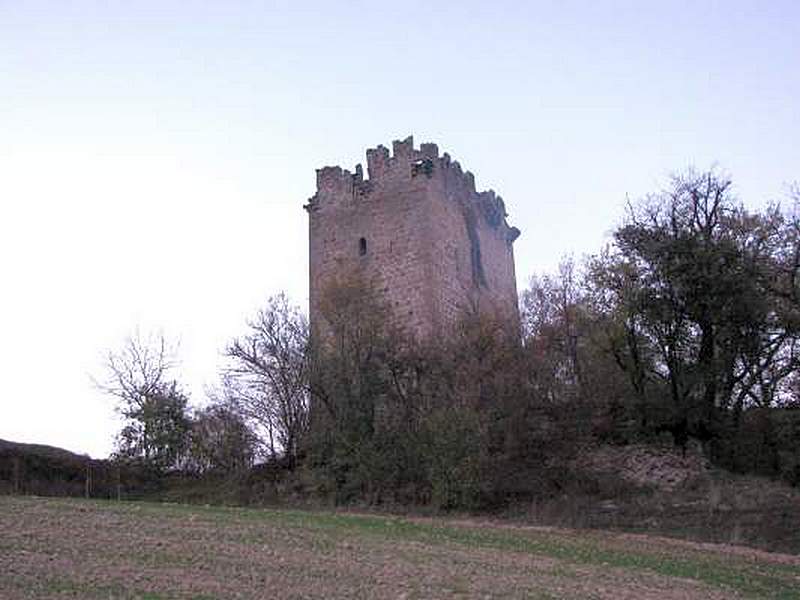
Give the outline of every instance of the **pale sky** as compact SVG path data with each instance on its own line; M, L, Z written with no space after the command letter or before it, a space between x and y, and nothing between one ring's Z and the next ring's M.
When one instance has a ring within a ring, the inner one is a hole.
M510 222L523 231L515 246L520 290L533 273L553 269L562 255L597 252L621 217L626 199L657 190L667 174L693 164L701 169L717 163L733 176L740 199L753 208L786 197L787 186L800 178L800 3L795 1L521 2L169 2L0 1L0 438L56 445L97 457L107 456L119 425L111 401L93 389L89 376L100 372L101 355L135 329L159 329L180 342L181 376L196 403L202 403L204 386L215 383L222 348L269 295L285 290L300 306L307 303L307 219L301 205L313 194L318 166L364 162L364 149L414 134L416 144L432 140L475 174L479 189L494 189L505 198Z

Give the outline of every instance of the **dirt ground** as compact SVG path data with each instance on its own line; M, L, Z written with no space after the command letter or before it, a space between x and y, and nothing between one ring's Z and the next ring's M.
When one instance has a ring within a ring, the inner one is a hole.
M700 544L634 535L509 526L489 522L387 517L333 513L211 507L0 496L0 599L88 598L116 599L215 598L596 598L621 599L746 598L800 598L800 557L710 544Z

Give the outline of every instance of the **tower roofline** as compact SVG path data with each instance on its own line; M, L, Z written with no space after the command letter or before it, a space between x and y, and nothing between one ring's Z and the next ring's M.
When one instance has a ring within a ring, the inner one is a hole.
M482 215L487 224L494 229L502 228L509 244L520 236L519 228L509 226L506 219L508 215L503 199L492 190L477 192L473 172L463 170L459 162L454 160L445 152L440 157L437 143L422 143L418 150L414 148L413 135L392 142L392 151L382 144L366 150L367 166L367 177L365 179L362 164L357 164L352 172L339 166L327 166L317 169L316 193L304 207L309 213L332 206L350 205L369 200L373 190L401 181L422 177L429 179L432 185L442 185L448 197L468 198L472 208Z

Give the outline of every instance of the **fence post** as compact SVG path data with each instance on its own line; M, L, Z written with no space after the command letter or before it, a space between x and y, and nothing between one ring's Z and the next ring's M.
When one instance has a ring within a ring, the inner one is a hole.
M13 486L15 496L21 493L20 476L20 460L18 456L15 456L13 462L13 479L14 484Z
M86 465L85 488L85 496L88 500L91 496L91 466L89 462L87 462Z
M121 465L117 464L117 486L116 484L117 490L117 501L121 501L121 477L120 466Z

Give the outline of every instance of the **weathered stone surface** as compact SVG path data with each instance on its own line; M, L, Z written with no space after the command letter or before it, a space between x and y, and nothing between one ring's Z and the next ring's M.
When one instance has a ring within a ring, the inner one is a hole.
M395 323L420 340L445 335L465 309L476 309L518 319L517 297L512 244L520 230L507 224L504 201L492 191L476 192L473 173L466 171L446 153L440 156L436 144L422 144L421 149L415 150L412 137L392 143L392 154L384 145L367 150L367 180L359 164L352 173L339 167L325 167L317 170L317 191L306 206L309 213L310 273L310 314L312 326L317 322L321 294L332 281L356 274L371 282L391 309Z

